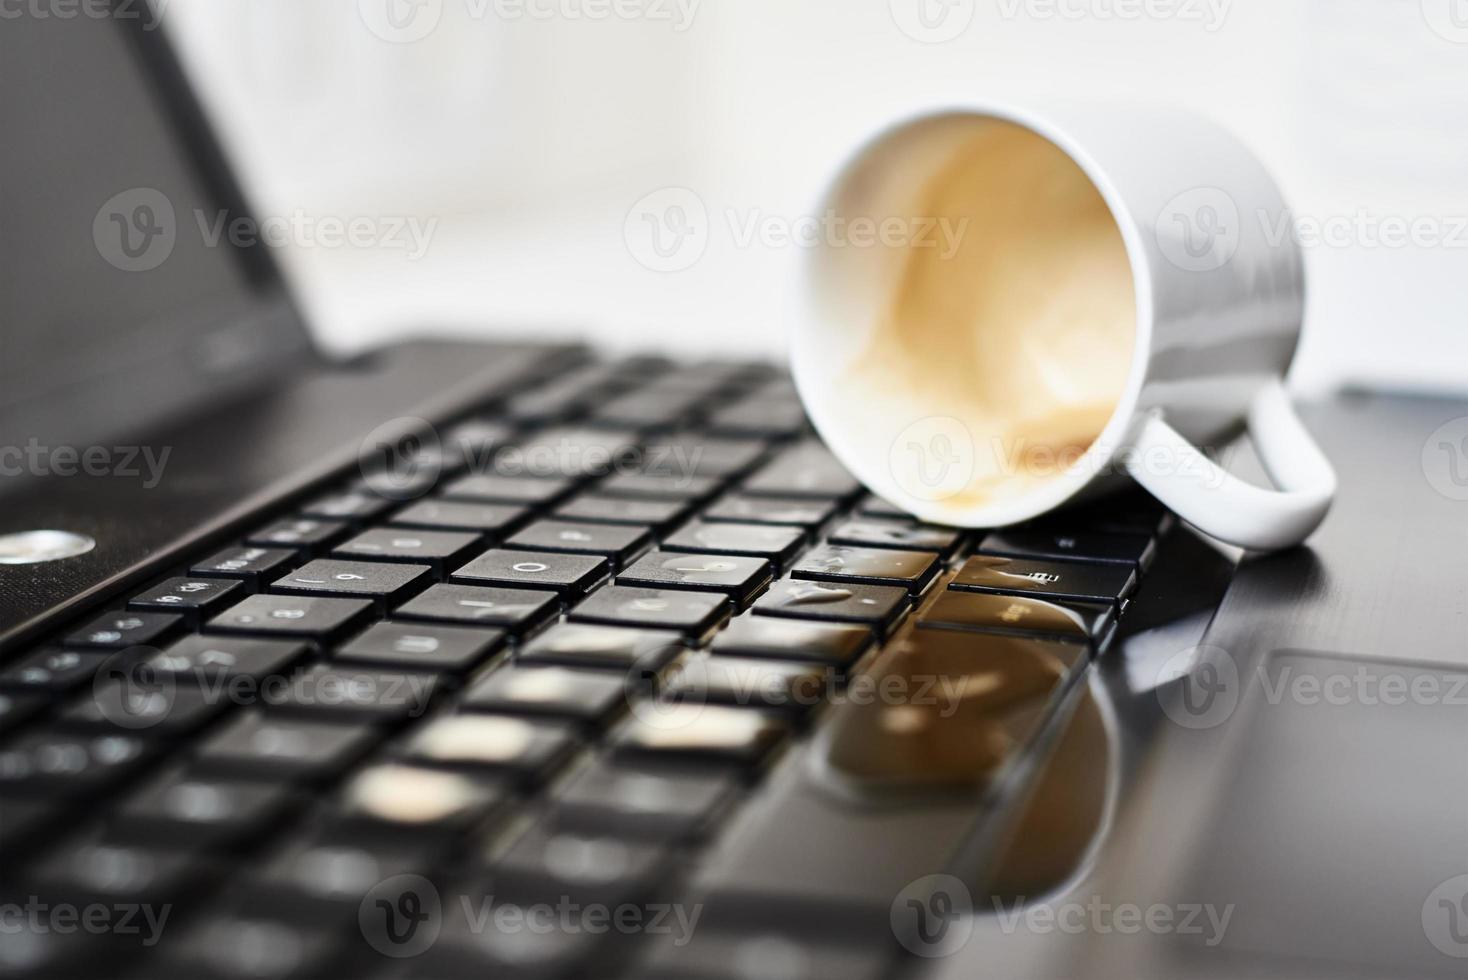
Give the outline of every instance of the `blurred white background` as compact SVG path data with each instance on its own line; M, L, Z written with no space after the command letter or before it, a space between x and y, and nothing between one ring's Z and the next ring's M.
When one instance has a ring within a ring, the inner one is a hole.
M1307 248L1312 305L1294 382L1309 391L1352 380L1464 387L1468 373L1468 0L235 0L168 0L165 15L263 215L384 216L419 223L425 247L288 247L285 262L327 346L349 351L413 330L581 337L616 346L781 353L802 257L799 245L745 240L746 228L789 223L813 212L823 184L849 149L895 115L971 97L1022 102L1028 97L1079 92L1174 101L1210 114L1252 143L1280 180L1298 215L1332 239ZM698 222L693 251L659 259L641 222L650 204L693 204L658 215ZM1391 240L1391 223L1418 223L1417 243Z

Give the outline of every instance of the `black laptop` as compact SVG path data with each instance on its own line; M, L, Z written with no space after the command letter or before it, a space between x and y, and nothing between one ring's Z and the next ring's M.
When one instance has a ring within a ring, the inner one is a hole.
M1355 392L1310 412L1344 479L1339 506L1310 548L1255 561L1201 538L1144 496L1117 497L1020 527L974 531L923 525L866 492L816 440L782 365L619 356L535 343L405 342L341 364L317 351L268 249L209 238L203 216L251 214L164 38L131 3L0 20L0 467L0 976L788 978L1255 975L1450 975L1468 953L1468 710L1445 695L1383 707L1359 693L1318 708L1296 686L1366 673L1451 687L1468 661L1466 506L1423 478L1422 438L1465 406Z

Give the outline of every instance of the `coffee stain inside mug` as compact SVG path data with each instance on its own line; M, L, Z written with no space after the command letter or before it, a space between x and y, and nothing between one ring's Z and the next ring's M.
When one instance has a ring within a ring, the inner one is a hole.
M865 348L850 365L847 379L858 389L885 395L913 417L952 417L963 421L973 437L976 458L972 481L942 503L956 510L1024 494L1080 457L1100 435L1124 393L1135 342L1136 315L1133 278L1122 235L1098 189L1070 157L1043 137L1016 125L986 120L960 142L920 186L912 214L938 218L960 234L956 250L906 245L890 299Z

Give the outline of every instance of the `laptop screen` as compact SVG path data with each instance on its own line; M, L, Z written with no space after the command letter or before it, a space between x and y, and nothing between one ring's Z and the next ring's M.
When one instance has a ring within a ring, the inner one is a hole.
M308 344L264 246L242 247L227 231L244 209L161 35L146 6L130 1L110 9L81 3L64 19L44 5L17 7L0 28L0 71L6 94L0 105L0 297L0 436L4 442L95 438L199 403L287 358L298 359Z

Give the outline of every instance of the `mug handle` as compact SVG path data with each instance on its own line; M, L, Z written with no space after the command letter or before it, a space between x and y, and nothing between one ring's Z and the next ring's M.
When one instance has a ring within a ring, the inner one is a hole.
M1259 458L1276 489L1258 488L1227 473L1191 444L1164 420L1161 410L1153 411L1143 422L1125 467L1133 478L1181 518L1210 536L1247 549L1264 551L1280 549L1302 543L1322 522L1336 493L1337 479L1331 464L1298 417L1280 380L1272 379L1257 392L1248 414L1248 430ZM1148 468L1145 462L1148 453L1161 453L1177 463L1164 473Z

